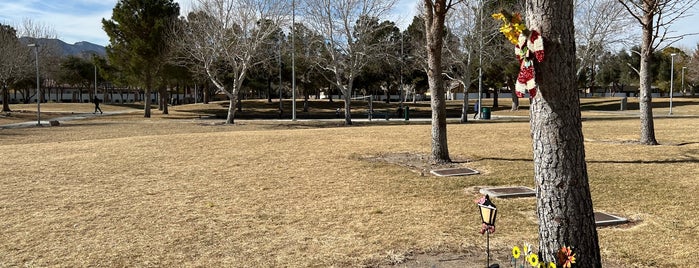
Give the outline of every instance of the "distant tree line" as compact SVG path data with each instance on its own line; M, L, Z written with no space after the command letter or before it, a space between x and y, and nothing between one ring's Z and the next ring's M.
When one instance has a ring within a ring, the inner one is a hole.
M40 47L41 100L74 101L56 98L67 88L79 91L78 101L94 94L96 67L99 92L105 94L108 87L114 95L112 99L119 100L119 94L136 92L142 101L149 103L151 92L157 92L159 109L166 113L171 94L191 92L198 87L196 99L207 102L216 94L225 94L235 102L248 98L260 98L272 101L294 95L305 100L312 98L342 96L350 109L347 99L355 95L383 95L387 101L414 101L416 95L428 93L424 17L419 15L403 30L398 29L395 22L387 20L392 1L366 1L363 6L345 5L354 1L295 1L296 19L291 35L291 2L270 0L244 1L199 0L189 14L179 17L179 6L171 0L123 0L118 2L110 20L103 20L103 27L110 37L107 59L94 56L60 56L56 48ZM518 65L506 40L498 32L499 25L489 15L503 9L514 11L524 10L519 1L470 1L457 4L446 18L442 67L448 93L453 88L462 88L494 98L494 106L499 106L498 92L513 87ZM627 44L630 18L618 1L610 0L581 1L576 5L577 85L583 91L615 93L639 88L640 47ZM48 27L31 23L20 26L0 25L0 80L3 110L8 111L11 100L26 102L36 97L33 63L35 59L30 48L20 42L19 37L57 38ZM697 59L697 49L691 52L668 46L651 54L654 60L650 67L653 89L660 94L669 92L670 54L675 53L675 79L679 79L684 71L685 94L694 94L699 78L699 68L690 68ZM466 95L461 121L467 121L468 100ZM294 69L296 92L292 94L292 64ZM517 109L518 99L512 98L512 108ZM680 81L675 80L675 89L681 90Z

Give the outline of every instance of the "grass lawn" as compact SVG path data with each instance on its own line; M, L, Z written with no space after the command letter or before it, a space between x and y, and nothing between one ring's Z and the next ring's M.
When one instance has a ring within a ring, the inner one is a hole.
M484 263L485 238L479 234L479 218L474 200L482 186L520 185L533 187L533 164L528 122L496 121L448 125L449 147L452 158L483 173L475 176L442 178L425 175L403 166L380 160L402 155L425 156L430 152L430 126L424 123L364 124L354 127L339 127L342 122L238 120L234 127L215 124L221 120L199 120L199 114L215 114L222 109L218 104L172 107L171 115L163 116L154 110L153 118L145 119L139 112L62 122L60 127L0 129L0 267L27 266L78 266L329 267L386 266L404 262L423 254L457 254L469 268ZM597 99L584 102L586 120L583 124L589 175L595 209L631 219L631 225L599 229L600 246L606 267L685 267L697 263L699 198L699 135L699 117L656 118L655 127L660 146L641 146L631 141L638 139L639 119L625 118L611 112L619 100ZM494 199L499 210L497 232L491 236L491 255L506 268L511 247L526 242L537 244L535 198L518 199ZM675 115L699 115L699 99L675 99ZM47 106L46 111L66 112L93 112L90 104ZM506 109L494 111L493 115L526 115L526 111L511 112ZM104 105L104 112L128 108ZM30 105L12 109L31 112ZM659 106L656 113L667 113Z

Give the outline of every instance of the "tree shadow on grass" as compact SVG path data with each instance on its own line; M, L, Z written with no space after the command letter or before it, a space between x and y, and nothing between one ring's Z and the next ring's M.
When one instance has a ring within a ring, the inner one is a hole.
M686 159L675 159L653 160L586 160L587 163L617 164L668 164L691 163L699 163L699 159L697 157L685 155ZM499 161L518 162L533 162L533 159L515 158L497 158L481 158L474 161L485 160Z

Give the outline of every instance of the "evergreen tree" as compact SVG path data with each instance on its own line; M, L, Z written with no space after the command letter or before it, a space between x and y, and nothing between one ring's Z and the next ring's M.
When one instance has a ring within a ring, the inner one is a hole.
M155 81L165 63L168 49L167 32L170 25L179 16L179 5L172 0L119 0L113 10L111 21L103 19L103 28L110 38L110 43L106 49L108 57L112 64L122 70L126 75L131 76L138 81L142 81L142 85L145 89L144 117L150 117L151 95Z

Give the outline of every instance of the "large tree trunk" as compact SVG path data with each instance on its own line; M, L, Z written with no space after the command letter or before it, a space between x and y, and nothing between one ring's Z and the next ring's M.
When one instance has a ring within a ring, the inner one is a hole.
M233 94L235 95L229 95L229 105L227 113L227 118L225 124L234 124L234 117L236 110L237 94Z
M162 114L169 114L169 108L168 110L170 95L165 87L160 90L160 93L161 98L160 107L161 105Z
M461 80L460 82L463 88L464 93L464 97L462 107L460 122L463 123L467 123L468 121L469 99L468 92L468 88L470 85L470 75L466 74Z
M649 72L652 55L653 19L653 14L647 12L643 17L642 39L640 68L639 75L640 79L639 83L640 89L640 94L639 103L641 124L640 141L641 144L652 145L657 145L658 143L655 137L652 107L652 92L651 90L652 78ZM650 10L647 1L643 1L644 10Z
M557 252L564 246L570 246L577 255L576 267L601 267L601 259L587 172L579 101L575 81L575 45L573 21L574 0L533 0L527 2L526 8L530 29L539 31L544 39L545 58L542 63L535 64L539 92L532 101L531 116L531 131L533 142L534 170L537 199L537 214L539 221L539 251L540 259L546 262L556 262Z
M346 92L351 90L348 90L350 89L346 90L344 91L346 91L343 97L344 97L344 101L345 121L345 125L352 125L351 114L351 92Z
M2 94L3 105L2 112L11 112L11 110L9 106L9 102L10 98L9 95L9 91L6 85L3 85Z
M469 99L467 91L464 95L464 97L462 107L460 122L463 123L467 123L468 121L469 100Z
M428 81L431 97L432 119L432 126L431 135L432 139L431 160L435 163L442 163L451 162L447 144L446 109L446 105L444 85L442 75L442 51L443 43L444 25L446 14L449 8L446 0L439 0L435 1L433 6L432 0L424 0L425 12L425 24L427 45L428 63Z
M144 117L146 118L150 118L151 116L151 94L152 82L152 78L150 74L146 74L146 84L144 100Z

